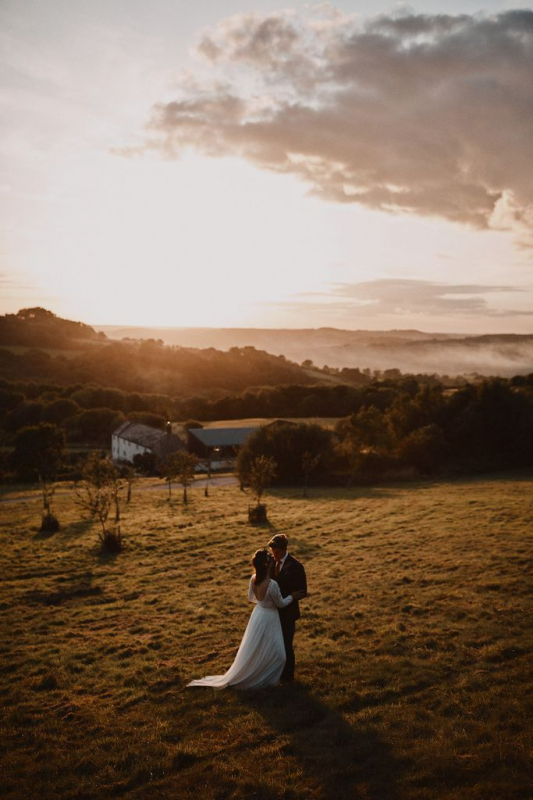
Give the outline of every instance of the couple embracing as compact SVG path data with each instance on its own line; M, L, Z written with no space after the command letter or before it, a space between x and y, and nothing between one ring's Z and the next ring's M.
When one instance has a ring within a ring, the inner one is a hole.
M252 689L276 685L280 682L289 684L294 678L294 659L293 642L296 621L300 618L298 601L307 595L306 575L302 564L287 552L288 540L284 534L278 534L269 541L270 554L267 549L258 550L251 560L255 571L250 580L247 599L256 604L251 616L233 664L224 675L210 676L190 682L188 686L209 686L220 689L232 686L238 689Z

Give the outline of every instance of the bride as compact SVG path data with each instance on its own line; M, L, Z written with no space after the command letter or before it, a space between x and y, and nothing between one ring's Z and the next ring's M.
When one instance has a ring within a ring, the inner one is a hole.
M240 689L250 689L276 685L279 681L286 659L278 608L287 606L294 600L302 599L305 595L305 591L297 591L283 599L277 582L270 577L271 557L267 550L261 549L256 552L252 560L255 573L250 580L248 595L249 602L256 602L233 664L224 675L210 676L190 682L188 686L209 686L216 689L221 689L230 686Z

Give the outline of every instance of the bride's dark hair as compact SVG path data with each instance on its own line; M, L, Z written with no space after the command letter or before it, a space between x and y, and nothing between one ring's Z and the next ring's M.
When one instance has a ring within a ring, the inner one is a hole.
M267 575L270 564L271 556L267 549L259 549L254 555L252 559L252 564L255 569L255 580L256 584L261 583Z

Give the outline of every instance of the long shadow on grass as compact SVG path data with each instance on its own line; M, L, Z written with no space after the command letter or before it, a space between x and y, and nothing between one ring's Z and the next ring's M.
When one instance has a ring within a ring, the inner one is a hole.
M71 537L85 534L94 524L92 520L88 519L82 519L76 522L72 522L65 526L62 530Z
M345 493L354 500L386 499L398 496L398 492L407 492L412 493L422 490L426 490L431 487L445 485L452 487L458 484L471 485L491 483L495 484L509 482L530 484L533 480L533 473L530 467L496 470L490 470L483 472L467 472L458 475L422 476L409 480L393 480L381 482L376 476L375 482L346 484L332 487L321 485L310 486L308 490L308 498L304 498L302 494L298 494L296 486L287 487L279 486L270 491L274 496L289 499L293 501L320 500L326 500L337 501L339 494Z
M282 742L282 751L300 762L307 778L318 790L314 797L326 800L363 796L371 800L395 800L398 796L397 781L400 770L405 767L393 756L390 745L384 741L375 729L364 723L352 725L338 712L319 699L306 686L296 683L292 685L266 691L235 693L239 701L245 705L251 707L262 716L269 727Z
M339 500L339 495L346 493L345 499L381 499L394 497L399 489L411 488L411 484L401 483L402 484L374 485L359 485L330 487L324 486L316 486L308 490L308 496L304 497L300 490L300 493L292 487L277 487L270 492L273 496L290 500L295 502L300 501L303 503L316 500L327 500L335 502Z

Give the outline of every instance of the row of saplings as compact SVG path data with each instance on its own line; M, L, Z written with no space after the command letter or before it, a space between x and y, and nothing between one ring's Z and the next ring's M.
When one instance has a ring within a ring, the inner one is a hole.
M122 501L126 491L125 502L130 503L133 485L139 477L137 471L129 464L117 465L99 451L88 454L81 472L81 480L75 484L78 506L100 525L99 538L102 549L109 552L119 552L123 545L120 527ZM22 479L33 480L38 476L42 497L42 509L41 532L50 534L59 530L60 523L53 509L54 483L65 462L65 433L58 426L48 423L41 423L36 426L27 426L17 433L11 465ZM250 523L266 522L266 506L261 502L264 492L276 475L277 463L272 456L246 446L239 454L237 469L242 489L249 487L256 503L248 509ZM187 490L194 480L199 463L195 455L179 450L159 463L157 472L168 482L168 499L171 499L172 484L178 482L183 488L183 502L188 503ZM310 473L316 469L321 456L312 454L310 450L303 453L301 468L305 477L304 496ZM207 482L204 493L208 494Z
M101 550L111 553L120 552L124 546L121 531L121 505L124 498L126 503L130 503L132 495L132 488L139 478L136 471L127 464L115 464L108 457L97 451L93 451L88 455L82 470L81 481L76 482L75 489L77 503L88 516L99 523L100 529L98 533ZM168 483L170 500L172 482L177 480L183 485L184 503L188 501L187 488L193 480L197 461L191 454L179 452L175 454L162 465L162 470ZM57 532L60 528L60 522L52 507L55 486L53 482L54 474L50 468L50 461L48 467L39 471L39 482L42 498L42 517L40 531L49 534Z
M102 552L117 553L123 549L123 540L121 532L121 506L123 499L129 505L132 495L132 488L139 478L136 471L129 465L117 465L99 452L95 451L88 455L82 471L82 480L75 484L77 503L88 516L99 523L98 538ZM241 475L241 489L247 483L257 503L248 509L249 520L253 523L266 522L266 507L261 501L265 490L271 482L276 472L276 464L272 458L259 455L252 463L247 476ZM198 462L194 455L180 451L161 463L161 473L168 485L168 500L171 500L172 483L177 482L183 487L183 503L188 503L187 489L193 483ZM52 507L55 488L50 471L44 470L38 475L42 498L42 516L40 532L50 534L60 530L60 522ZM208 496L208 484L203 492Z

